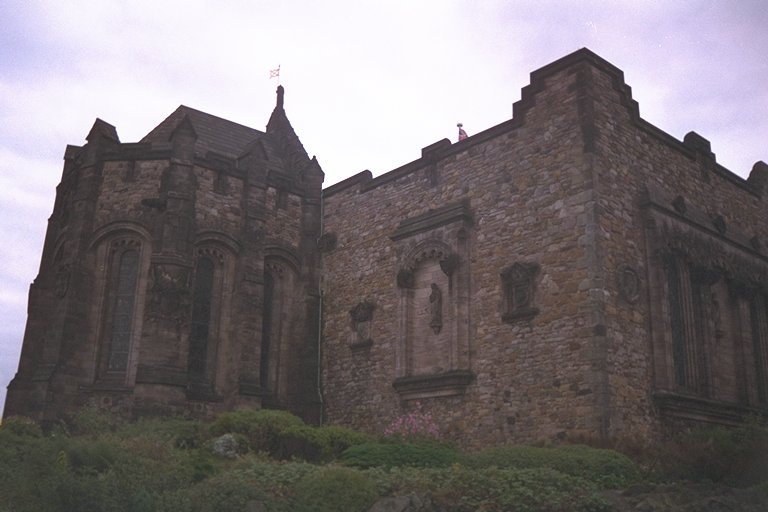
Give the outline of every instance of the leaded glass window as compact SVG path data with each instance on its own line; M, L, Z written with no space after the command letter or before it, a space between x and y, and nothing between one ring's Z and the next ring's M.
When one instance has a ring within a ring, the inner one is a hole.
M128 250L120 253L117 274L117 283L113 311L108 361L108 371L121 372L126 371L133 327L133 314L136 296L136 288L139 258L137 250Z

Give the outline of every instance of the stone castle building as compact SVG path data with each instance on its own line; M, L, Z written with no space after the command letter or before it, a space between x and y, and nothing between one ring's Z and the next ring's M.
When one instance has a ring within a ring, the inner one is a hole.
M443 140L423 148L421 158L375 178L367 170L323 190L323 170L305 151L285 115L282 87L265 133L182 106L138 143L121 143L113 126L97 119L83 147L68 146L38 276L30 290L28 323L18 373L9 386L5 412L46 420L65 416L88 402L129 414L188 413L204 415L240 406L288 408L308 420L336 423L380 433L388 421L419 404L435 418L446 436L469 445L545 439L651 440L688 422L735 424L768 411L768 165L758 161L745 181L718 164L707 140L692 131L681 142L643 120L619 69L584 48L532 73L510 120L455 143Z

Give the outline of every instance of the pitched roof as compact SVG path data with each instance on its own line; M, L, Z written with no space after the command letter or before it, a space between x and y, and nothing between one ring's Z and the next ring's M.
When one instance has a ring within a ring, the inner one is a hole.
M167 143L173 131L181 122L185 116L189 119L197 136L196 145L196 153L204 156L208 150L231 158L237 158L244 150L250 144L264 136L264 132L182 105L156 127L141 139L141 143Z

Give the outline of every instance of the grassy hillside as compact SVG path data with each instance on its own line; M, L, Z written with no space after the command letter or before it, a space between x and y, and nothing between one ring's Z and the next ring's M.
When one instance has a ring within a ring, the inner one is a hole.
M303 511L364 512L382 498L409 500L428 511L597 511L620 510L615 497L660 485L673 485L681 481L768 489L768 433L758 425L736 430L712 429L692 432L656 450L646 450L632 459L616 451L582 446L503 446L467 454L436 439L431 428L390 429L386 438L378 439L341 427L310 427L286 412L262 410L225 413L209 424L186 419L147 419L125 424L96 411L86 411L68 424L54 425L45 433L32 421L13 417L0 425L0 511L109 511L152 512Z

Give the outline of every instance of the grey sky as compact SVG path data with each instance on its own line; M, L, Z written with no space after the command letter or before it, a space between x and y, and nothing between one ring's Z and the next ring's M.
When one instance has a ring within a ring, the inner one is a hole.
M508 119L530 72L579 48L588 47L624 71L643 118L677 138L692 130L710 140L719 163L745 178L756 160L768 160L768 30L768 12L763 1L528 1L391 0L386 2L346 1L101 1L55 1L6 0L0 6L0 237L0 402L5 400L5 387L15 372L23 335L28 287L37 272L47 217L51 212L66 144L81 145L96 116L116 126L122 142L137 141L181 103L262 130L274 105L276 80L269 80L269 70L281 65L281 82L286 88L286 112L309 153L317 155L330 185L366 168L378 175L419 157L421 148L445 137L455 140L459 120L470 135Z

